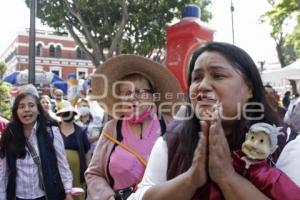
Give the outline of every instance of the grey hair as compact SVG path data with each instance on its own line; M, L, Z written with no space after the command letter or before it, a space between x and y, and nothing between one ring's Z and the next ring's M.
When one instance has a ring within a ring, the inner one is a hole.
M273 126L267 123L259 122L261 123L256 123L251 126L249 130L252 133L262 132L267 133L270 139L271 147L272 149L276 147L278 140L277 136L285 134L282 131L283 127L276 127L274 124Z

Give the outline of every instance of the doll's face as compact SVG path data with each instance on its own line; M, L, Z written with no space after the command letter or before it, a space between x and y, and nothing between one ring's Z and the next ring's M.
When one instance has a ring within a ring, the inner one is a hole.
M246 135L246 139L244 143L242 145L242 151L249 159L254 160L262 160L267 158L272 152L269 136L266 133L262 132L255 132L257 133L248 132Z

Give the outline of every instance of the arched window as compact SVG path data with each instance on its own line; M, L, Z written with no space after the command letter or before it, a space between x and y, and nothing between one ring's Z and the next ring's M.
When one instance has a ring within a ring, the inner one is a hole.
M49 57L55 57L55 49L54 45L50 45L49 50Z
M61 47L59 46L57 46L55 50L55 56L56 58L60 58L61 56Z
M42 44L38 44L36 48L36 56L42 56Z

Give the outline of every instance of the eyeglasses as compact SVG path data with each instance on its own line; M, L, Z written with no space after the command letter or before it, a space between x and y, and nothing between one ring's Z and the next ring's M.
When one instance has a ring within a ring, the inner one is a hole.
M132 97L132 96L138 99L144 99L148 98L148 94L152 94L153 92L153 90L149 89L136 89L138 90L131 91L131 90L120 92L120 97L127 98Z

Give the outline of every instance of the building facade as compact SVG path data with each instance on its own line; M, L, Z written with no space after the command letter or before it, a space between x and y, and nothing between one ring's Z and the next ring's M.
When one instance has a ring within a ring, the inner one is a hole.
M52 72L60 77L65 80L66 80L69 73L75 73L78 78L86 78L93 72L95 68L92 63L92 62L87 59L84 53L80 48L75 42L71 36L67 35L57 35L52 31L36 30L36 70L42 70L48 72ZM15 39L11 44L0 57L4 61L8 68L7 73L8 74L15 71L20 71L28 69L28 65L29 59L28 60L29 50L29 28L23 33L19 33Z

